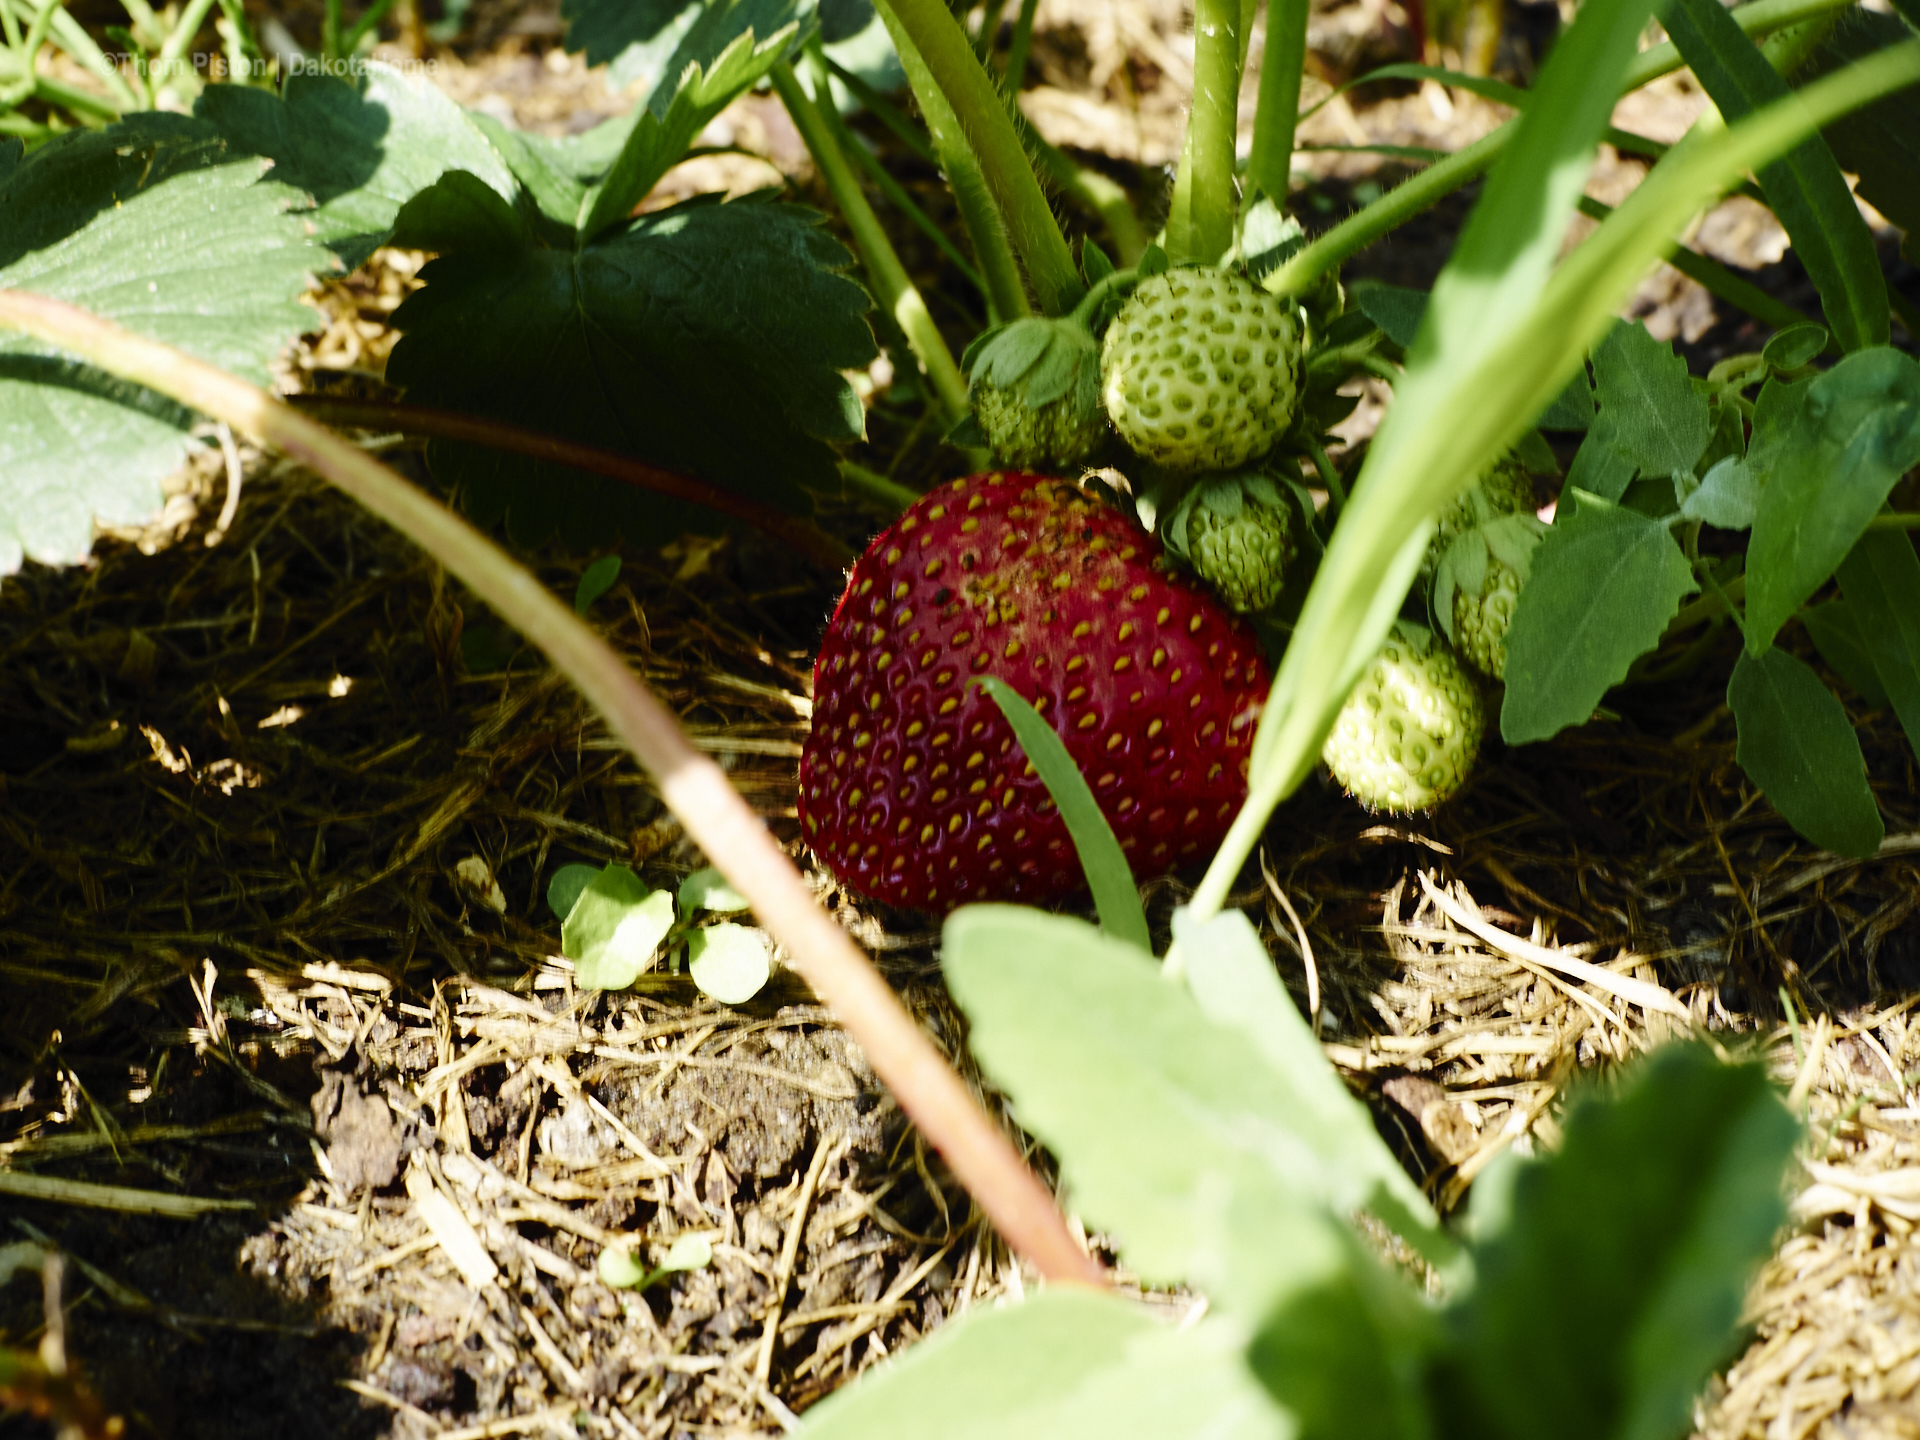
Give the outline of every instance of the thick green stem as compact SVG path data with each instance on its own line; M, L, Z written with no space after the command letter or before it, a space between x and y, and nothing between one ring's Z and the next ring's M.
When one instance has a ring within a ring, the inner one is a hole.
M938 162L945 173L973 245L987 292L990 318L998 324L1031 314L1023 281L1005 228L983 173L958 118L911 39L894 15L883 6L878 9L893 41L931 137Z
M1416 175L1338 225L1326 231L1263 281L1266 288L1278 294L1298 294L1346 259L1484 173L1512 139L1516 123L1510 120L1484 137ZM1856 0L1756 0L1730 12L1745 31L1756 38L1795 25L1826 12L1847 8ZM1622 89L1624 94L1683 66L1677 48L1667 42L1642 53L1629 65Z
M1270 0L1259 94L1249 165L1250 182L1284 208L1289 192L1292 159L1305 61L1310 0Z
M1065 240L992 78L977 60L960 25L939 0L876 0L876 10L898 22L953 110L1044 312L1053 316L1069 310L1085 291Z
M713 761L693 749L671 714L610 647L539 581L464 519L357 448L254 386L196 359L54 299L0 289L0 326L15 329L242 431L323 476L377 516L393 525L482 597L495 612L538 647L579 690L649 774L660 797L791 956L794 969L834 1011L908 1114L944 1157L1011 1245L1055 1281L1100 1284L1100 1269L1074 1242L1050 1196L838 923L822 909L783 849Z
M895 319L939 398L951 425L967 414L967 386L952 355L877 218L842 147L843 128L831 104L819 105L805 92L789 64L783 60L775 63L769 77L800 133L851 230L873 286L877 302ZM825 90L824 68L818 85Z
M1174 263L1214 264L1232 246L1237 203L1235 180L1238 102L1241 73L1241 0L1195 0L1195 89L1187 137L1175 183L1173 210L1169 218L1166 249Z

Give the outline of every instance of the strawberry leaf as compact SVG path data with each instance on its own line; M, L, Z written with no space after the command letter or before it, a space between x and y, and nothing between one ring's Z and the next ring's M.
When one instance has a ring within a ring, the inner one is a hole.
M1570 514L1564 498L1559 516L1534 553L1530 578L1519 598L1509 632L1501 731L1510 744L1541 740L1588 719L1606 691L1625 677L1630 662L1656 645L1683 597L1697 589L1689 564L1666 524L1582 492Z
M1684 361L1674 353L1671 344L1657 341L1638 322L1617 325L1593 352L1593 369L1600 406L1600 423L1607 427L1610 443L1645 475L1663 476L1690 472L1713 434L1707 399L1694 390Z
M702 199L647 216L581 247L548 245L531 220L471 177L454 174L409 202L396 230L403 243L431 243L441 255L421 273L427 283L394 316L404 334L387 371L412 402L505 420L643 459L791 510L805 507L804 485L834 483L836 457L825 443L861 434L862 408L840 371L867 364L875 353L864 289L841 273L850 258L810 209L753 199L724 204ZM558 531L574 543L604 545L609 529L656 542L701 518L692 507L561 466L448 442L434 442L428 456L438 478L460 487L466 507L485 524L506 515L515 539L532 544Z
M466 170L504 198L516 193L514 176L477 121L433 84L385 65L369 62L358 86L333 77L298 72L289 78L284 97L240 85L210 85L196 104L196 115L213 123L237 150L273 160L273 179L312 194L317 208L307 217L321 243L331 246L349 269L359 264L386 239L402 204L450 170Z
M1843 855L1872 856L1884 837L1884 827L1868 783L1860 743L1842 705L1802 660L1771 646L1758 657L1743 650L1727 688L1727 701L1737 721L1736 761L1795 830L1823 848Z
M63 135L22 160L18 141L0 141L0 285L65 300L257 382L266 383L271 359L314 322L312 312L297 302L314 272L332 268L332 259L308 239L298 191L262 178L264 162L237 152L205 121L167 114L139 114L104 131ZM25 556L47 564L73 564L87 557L96 525L141 524L161 508L160 481L186 459L194 417L184 409L13 333L0 333L0 576L16 572Z

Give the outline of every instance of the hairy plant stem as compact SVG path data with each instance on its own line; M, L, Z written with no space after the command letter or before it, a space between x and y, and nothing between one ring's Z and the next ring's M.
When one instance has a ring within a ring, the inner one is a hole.
M1075 1244L1050 1196L848 936L821 907L781 847L714 762L692 748L670 713L610 647L538 580L462 518L354 446L251 384L63 302L14 290L0 290L0 325L19 330L122 379L138 383L250 435L312 469L402 532L479 594L498 615L548 655L649 773L662 800L792 956L794 967L852 1034L907 1114L938 1149L1009 1243L1052 1281L1099 1284L1099 1267Z
M1516 121L1510 120L1496 130L1408 179L1403 184L1315 239L1261 282L1276 294L1297 294L1351 256L1487 171L1514 136ZM1848 8L1855 0L1755 0L1731 12L1744 31L1755 38L1798 24L1826 12ZM1667 42L1641 53L1629 66L1622 88L1623 95L1683 66L1677 48Z
M876 0L876 10L899 24L953 111L1042 307L1049 316L1069 311L1084 289L1065 240L993 80L974 55L963 29L940 0Z
M990 321L1000 324L1032 313L1010 241L985 176L960 121L907 31L884 4L877 9L889 32L928 129L939 166L944 171L972 243L986 287Z
M1269 0L1266 39L1248 173L1252 185L1284 208L1290 191L1291 166L1306 53L1310 0Z
M841 145L846 135L831 104L819 105L807 94L788 62L783 59L774 64L768 76L800 133L848 225L864 261L879 304L895 319L936 393L951 425L968 413L967 384L916 287L912 283L871 206ZM817 87L826 89L825 70L821 70Z
M1235 167L1238 100L1241 75L1241 0L1194 0L1195 73L1192 109L1167 224L1165 248L1173 263L1214 264L1233 244L1236 209Z
M336 398L322 395L290 396L289 404L326 424L408 434L481 445L548 461L619 480L654 493L693 503L753 526L824 567L843 570L856 558L844 544L807 521L731 491L615 453L477 417L389 401Z

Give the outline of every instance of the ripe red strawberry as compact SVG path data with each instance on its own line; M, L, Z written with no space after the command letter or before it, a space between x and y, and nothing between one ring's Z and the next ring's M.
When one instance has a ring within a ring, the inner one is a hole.
M1212 852L1244 798L1246 757L1269 675L1250 630L1191 582L1158 569L1160 545L1133 521L1072 484L1025 473L988 473L944 484L918 502L856 563L814 667L814 724L800 763L799 815L813 850L849 887L893 904L937 912L978 900L1052 901L1082 892L1085 881L1064 824L995 703L968 680L994 674L1021 692L1062 735L1138 874L1157 873Z

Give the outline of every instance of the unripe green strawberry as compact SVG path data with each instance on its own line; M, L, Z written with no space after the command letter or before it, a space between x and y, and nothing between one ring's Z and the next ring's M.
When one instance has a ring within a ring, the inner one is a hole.
M1109 417L1132 448L1151 461L1176 471L1230 470L1264 453L1284 434L1292 420L1298 393L1301 334L1294 307L1239 275L1215 269L1178 268L1143 280L1108 328L1101 350L1102 393Z
M1298 551L1295 511L1268 477L1257 474L1210 476L1191 488L1158 527L1168 549L1189 562L1197 574L1237 612L1248 615L1266 609L1278 598L1285 584L1288 568Z
M1485 521L1504 515L1534 514L1536 508L1531 475L1513 453L1508 451L1441 513L1428 549L1428 566L1435 564L1459 535Z
M1019 469L1059 470L1076 464L1090 455L1107 431L1106 418L1099 403L1099 353L1092 334L1077 319L1026 317L982 334L964 356L974 413L998 462Z
M1484 733L1485 715L1480 689L1446 646L1423 627L1400 620L1347 699L1323 748L1323 760L1350 795L1372 809L1399 813L1431 809L1457 792L1470 772Z
M1519 595L1529 575L1532 552L1546 532L1546 526L1531 514L1509 514L1487 520L1454 538L1435 568L1431 610L1464 659L1489 678L1502 679L1507 656L1506 638Z

